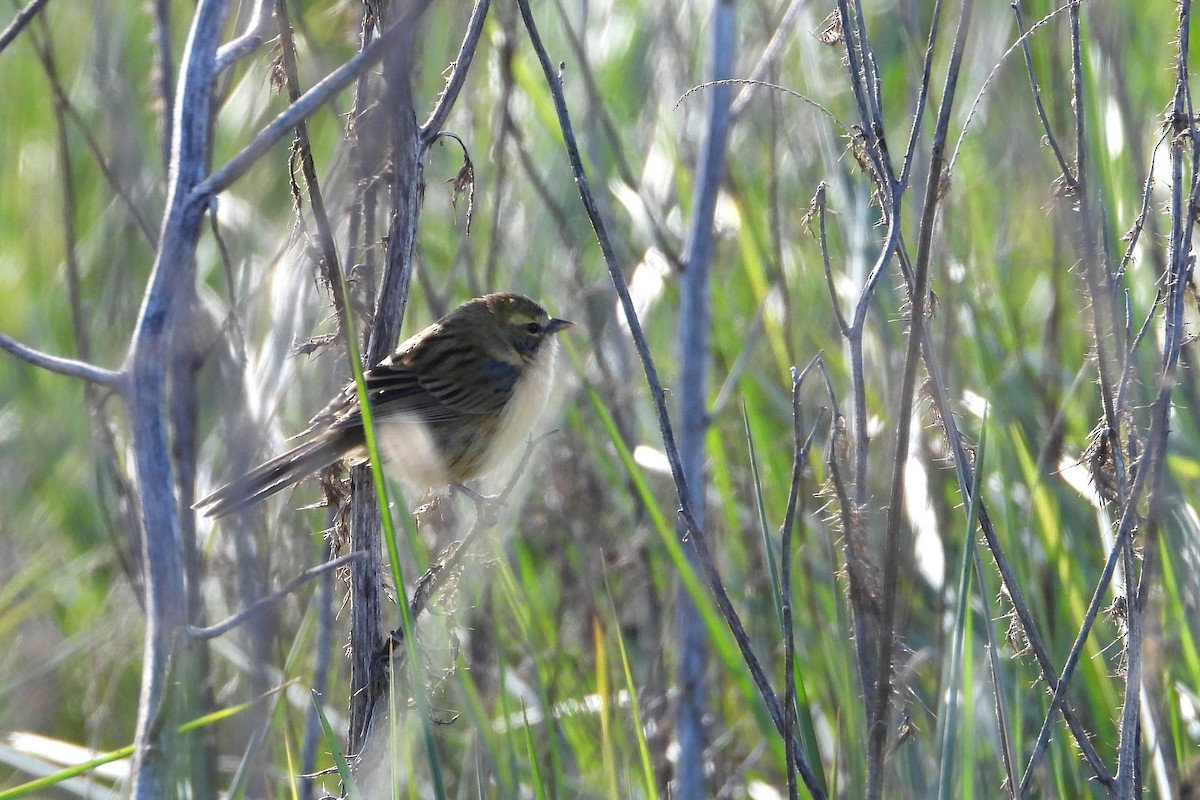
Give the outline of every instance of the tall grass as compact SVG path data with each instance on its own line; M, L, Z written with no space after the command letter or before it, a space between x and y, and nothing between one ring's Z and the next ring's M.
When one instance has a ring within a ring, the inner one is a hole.
M429 147L405 332L415 331L467 296L501 288L526 292L575 322L543 431L494 525L473 531L475 507L464 500L411 528L414 487L387 485L388 512L413 545L371 585L384 596L382 631L401 628L396 587L426 591L391 658L359 649L356 670L392 665L371 757L334 763L359 738L361 673L351 681L347 578L306 581L220 637L194 641L177 680L195 690L168 718L180 782L200 796L314 797L352 783L370 796L443 797L665 797L697 782L708 797L999 797L1187 796L1197 788L1200 416L1192 364L1197 306L1190 273L1196 166L1190 91L1190 4L1019 4L942 3L838 4L844 25L807 3L737 6L734 84L723 180L710 192L697 178L713 86L700 87L714 58L711 7L633 1L533 7L552 73L561 73L565 120L515 4L492 6L458 99L437 127L460 136L474 169L469 235L457 145ZM44 774L62 797L120 795L129 773L56 771L130 746L137 730L146 604L132 420L119 393L7 357L0 359L0 628L11 643L0 660L0 798L47 792L26 783ZM161 4L170 20L115 3L80 12L49 3L0 55L0 332L38 350L122 371L157 242L167 192L154 37L169 35L175 75L194 4ZM219 195L196 251L196 301L175 338L194 358L196 384L172 383L172 399L194 394L197 418L172 417L174 442L196 436L194 496L274 451L351 375L330 285L320 277L332 244L361 333L393 249L386 93L371 72L363 104L348 88L306 121L314 171L293 183L285 141ZM322 498L315 480L235 521L194 520L195 562L186 564L190 625L206 626L240 612L345 546L347 517L305 507ZM221 168L288 103L269 41L217 80L212 162ZM685 357L676 347L688 239L703 201L714 204L707 389L680 397ZM356 52L361 7L316 1L289 3L301 93ZM689 531L642 358L661 376L672 427L687 400L707 409L702 478L687 485L704 527ZM678 749L679 597L694 601L709 651L700 761ZM418 123L433 109L464 35L465 13L435 2L422 15L410 78ZM626 282L644 339L639 353L616 287ZM314 217L312 185L321 189L330 230ZM579 144L580 163L568 160L564 120ZM593 195L592 219L581 202L579 176ZM52 739L88 749L57 756ZM712 560L694 560L699 533ZM602 253L594 220L612 242Z

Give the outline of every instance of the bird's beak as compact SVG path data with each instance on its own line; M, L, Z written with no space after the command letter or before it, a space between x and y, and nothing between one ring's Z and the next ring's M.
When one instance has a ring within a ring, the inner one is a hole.
M547 334L553 334L565 329L573 327L575 323L567 320L555 318L551 318L543 331Z

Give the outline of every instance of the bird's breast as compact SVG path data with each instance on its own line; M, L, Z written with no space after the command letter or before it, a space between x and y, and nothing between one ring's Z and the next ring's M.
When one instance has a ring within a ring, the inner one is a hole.
M489 449L483 471L490 474L506 462L520 457L524 452L529 435L544 409L553 381L557 358L557 343L551 340L544 342L533 361L526 366L516 384L512 397L501 412L492 445Z

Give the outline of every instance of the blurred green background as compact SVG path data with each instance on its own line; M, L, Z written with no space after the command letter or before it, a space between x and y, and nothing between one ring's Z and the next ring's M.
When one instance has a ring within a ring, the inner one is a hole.
M662 446L647 391L567 163L549 95L513 3L495 4L468 80L446 126L467 143L477 179L470 225L449 184L462 162L454 144L431 149L407 334L473 294L506 288L539 297L554 314L576 320L549 427L561 429L536 451L520 502L425 623L432 703L451 724L435 727L451 797L640 797L665 792L672 773L675 565L669 553L676 504L670 479L654 466ZM1111 542L1113 522L1074 473L1101 411L1074 206L1054 189L1059 170L1039 125L1008 4L977 4L950 127L955 156L935 238L931 278L938 302L930 324L962 431L978 442L986 404L985 498L1056 664L1065 659ZM816 37L832 5L801 3L764 78L802 96L756 87L731 128L714 266L708 528L723 579L781 693L784 658L766 546L776 561L793 456L789 368L824 352L843 411L849 410L850 372L831 303L849 314L883 237L870 183L849 151L846 127L858 121L839 47ZM166 183L153 28L146 4L50 4L0 60L0 331L47 352L121 366L152 261ZM106 398L107 423L90 417L81 384L3 355L0 369L0 617L0 790L28 779L5 732L32 732L103 751L130 744L137 707L142 613L125 568L129 538L109 470L130 470L128 423L119 399ZM559 0L534 8L552 60L564 62L565 90L588 169L667 389L676 378L677 262L686 235L707 95L685 93L708 76L711 4ZM330 299L314 278L307 209L298 217L289 196L286 141L219 198L218 223L230 256L234 292L212 235L201 237L195 336L211 350L245 347L244 389L211 364L201 370L201 493L296 433L349 373L342 352L292 356L293 346L334 329ZM1162 123L1174 91L1175 5L1092 2L1083 11L1088 160L1109 259L1120 261L1151 173L1150 217L1122 281L1133 331L1153 309L1166 253L1168 175ZM907 581L894 720L912 727L889 757L887 797L926 797L939 783L938 715L943 703L966 521L941 433L925 400L914 419L902 556ZM1187 796L1198 774L1200 663L1196 649L1199 449L1192 347L1186 347L1172 426L1166 510L1146 626L1143 749L1151 794ZM827 490L823 430L803 482L793 565L797 656L824 776L834 797L861 797L865 778L865 718L846 604L841 534ZM262 684L289 688L204 731L218 752L216 785L254 796L291 797L318 647L319 596L309 584L271 613L267 665L244 629L212 642L212 695L223 709L253 700ZM783 748L721 622L708 611L713 648L707 769L713 797L786 797ZM270 502L250 541L203 522L203 597L211 622L238 610L250 582L273 588L322 558L324 512L294 510L319 496L311 486ZM892 263L870 305L863 344L871 444L866 536L880 544L895 435L908 297ZM972 586L952 796L999 797L1003 773L985 659L984 606L1004 614L990 560L987 587ZM934 3L898 0L866 4L866 26L879 63L889 146L898 163L908 139ZM1105 618L1092 634L1069 699L1112 769L1123 689L1119 625ZM286 104L272 84L272 43L222 76L213 165L222 165ZM291 2L305 87L354 54L360 22L357 3ZM309 121L318 171L346 260L346 219L354 196L347 91ZM1074 156L1068 17L1061 12L1029 39L1054 134ZM460 42L469 7L435 3L420 23L417 120L430 111ZM1023 765L1049 703L1034 661L1009 640L1001 658L1018 762ZM1060 722L1034 795L1103 797ZM935 54L931 94L902 225L911 248L955 12L950 10ZM750 75L789 4L739 4L735 75ZM1134 430L1144 436L1159 363L1157 324L1129 362ZM346 701L344 584L335 581L327 708L338 731ZM819 182L827 182L833 301L808 213ZM422 744L413 737L402 796L429 796ZM175 59L186 37L191 4L169 2ZM813 382L801 397L806 427L830 400ZM72 317L68 229L74 231L80 318ZM1053 10L1047 1L1021 4L1027 25ZM116 464L96 439L114 436ZM446 543L425 537L428 559Z

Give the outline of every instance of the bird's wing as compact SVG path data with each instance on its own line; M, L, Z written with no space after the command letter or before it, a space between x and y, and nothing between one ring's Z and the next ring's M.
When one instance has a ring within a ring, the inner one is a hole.
M396 414L412 415L426 421L445 421L467 416L493 414L502 409L515 390L519 372L517 367L499 361L484 359L477 364L467 363L447 376L448 370L426 369L419 373L404 363L385 364L368 371L365 376L373 411L381 416Z
M494 414L502 410L515 391L520 374L518 366L484 356L467 362L453 377L447 377L443 371L426 371L419 379L422 389L442 407L449 416ZM469 376L465 382L463 376Z
M373 412L379 418L403 416L427 422L449 421L467 416L492 414L500 411L515 390L520 371L517 367L500 361L484 360L476 367L468 368L467 375L474 373L479 376L471 381L449 380L438 374L420 375L406 362L389 360L365 372L364 377ZM328 425L343 429L361 426L361 418L355 385L351 384L312 420L310 431Z

